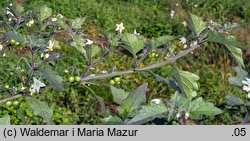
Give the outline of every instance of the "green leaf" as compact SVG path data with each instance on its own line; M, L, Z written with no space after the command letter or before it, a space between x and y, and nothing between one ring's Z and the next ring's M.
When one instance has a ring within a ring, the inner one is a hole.
M210 31L208 39L208 41L217 43L222 44L228 46L233 46L239 48L245 48L245 46L238 42L238 40L237 42L235 38L228 36L226 36L222 34L215 32Z
M53 110L49 107L47 103L41 101L33 97L26 97L27 102L28 102L30 107L32 110L34 115L39 116L41 116L48 124L51 123L53 114Z
M139 87L128 95L128 96L118 108L119 115L120 114L122 117L126 117L127 115L140 108L140 107L146 100L146 91L148 84L146 83Z
M77 37L74 37L74 40L71 44L73 47L77 49L80 53L85 55L86 58L87 56L87 54L85 48L84 50L85 43L85 39L84 41L83 37L79 36L75 36Z
M81 28L83 24L86 19L87 18L75 18L77 19L72 19L71 22L71 27L75 29L77 29Z
M113 97L113 101L118 104L121 105L124 100L126 99L129 94L129 93L124 91L123 89L119 89L113 86L110 86L111 92Z
M189 102L190 102L187 98L180 94L180 93L177 92L173 95L172 95L170 100L172 104L176 106L177 107L182 107L186 109L188 109Z
M103 119L102 118L102 122L104 122L104 124L109 125L121 125L122 121L119 117L110 115L109 116Z
M62 91L63 84L62 83L63 79L61 77L51 70L47 69L39 69L39 70L45 79L46 79L53 85L59 90L57 91Z
M10 121L10 116L8 114L7 116L0 118L0 125L10 125L11 124Z
M202 31L206 29L206 23L201 20L203 19L201 19L195 15L194 15L190 13L188 15L188 26L198 37Z
M133 54L134 58L136 57L136 53L142 49L143 49L144 45L144 40L143 36L133 35L135 34L132 34L126 33L122 35L122 42L124 45L125 49L126 49L131 53Z
M105 108L105 103L103 98L95 94L96 95L94 95L98 102L99 102L102 112L105 112L106 106Z
M42 38L38 36L33 36L35 35L27 37L28 46L33 47L46 48L47 44L47 42Z
M42 22L46 19L50 17L52 14L52 9L47 7L48 6L42 5L44 6L39 7L37 13L38 11L38 18L40 22Z
M244 64L243 58L242 55L243 54L241 49L239 48L237 48L233 46L227 46L226 44L226 47L229 51L234 59L235 59L238 64L239 65L243 67L245 67Z
M127 124L137 125L139 124L143 124L149 121L151 121L156 118L162 118L168 111L168 110L164 103L162 102L161 102L158 104L151 102L150 103L150 104L146 106L142 106L142 107L136 115L136 116L127 122Z
M100 54L101 48L100 47L94 44L93 44L90 46L91 50L91 58L95 57L99 52Z
M223 25L223 29L226 30L230 30L235 29L240 27L242 26L238 23L226 23Z
M59 26L60 27L63 29L68 29L69 26L68 26L62 18L58 18L56 22L55 21L55 25Z
M155 48L165 44L168 43L168 42L173 40L177 38L174 36L170 36L166 35L168 36L162 36L157 38L153 38L151 42L152 49L153 48Z
M26 42L26 37L23 35L15 31L9 31L11 32L6 32L5 35L6 36L9 38L18 42L21 43L21 44Z
M154 73L151 71L150 70L150 74L152 74L155 78L157 82L163 83L168 85L175 90L181 92L180 88L179 87L174 80L172 80L168 78L164 78L159 75Z
M231 106L239 106L244 104L244 101L238 97L231 95L227 95L226 98L227 104Z
M241 68L243 67L238 66L237 67L233 67L233 70L238 74L234 77L230 77L228 78L229 84L230 82L233 86L234 85L238 87L242 87L243 85L243 83L241 81L245 79L245 77L249 74L243 69Z
M215 107L212 103L204 101L203 100L201 97L197 99L191 102L190 101L189 108L190 118L195 119L201 119L203 115L210 116L214 116L222 113L222 112L219 108Z
M170 73L173 78L175 79L179 86L182 92L182 94L184 94L190 101L193 97L197 96L196 90L197 92L198 88L198 84L197 81L199 80L199 76L196 75L192 73L185 71L177 70L177 69L175 70Z

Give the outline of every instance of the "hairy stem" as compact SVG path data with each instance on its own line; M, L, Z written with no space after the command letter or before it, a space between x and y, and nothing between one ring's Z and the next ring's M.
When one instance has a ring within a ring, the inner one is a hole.
M136 73L134 72L147 71L156 68L158 68L167 64L173 63L174 62L178 59L185 56L186 55L198 48L201 45L197 45L193 47L186 50L180 52L176 55L170 58L169 60L160 62L155 64L149 65L143 68L136 68L128 70L118 72L114 72L110 73L97 75L94 76L90 75L92 76L81 77L81 82L83 82L98 79L110 78L111 77L118 76L122 75ZM5 102L11 100L21 97L22 97L22 94L20 94L7 98L0 100L0 104ZM53 88L53 86L47 86L48 89ZM64 84L66 85L70 83L65 82Z
M80 80L83 81L87 81L97 79L101 79L117 76L122 75L129 74L141 71L146 71L156 68L158 68L167 64L173 63L174 62L178 59L184 56L193 51L199 47L199 45L196 46L191 48L190 48L184 51L179 52L178 54L170 58L169 60L160 62L155 64L150 65L142 68L137 68L123 71L110 73L97 75L95 76L90 76L84 77Z

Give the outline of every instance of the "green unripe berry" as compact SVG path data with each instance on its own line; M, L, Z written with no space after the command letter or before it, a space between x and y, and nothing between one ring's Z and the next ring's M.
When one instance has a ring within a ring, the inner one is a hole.
M16 41L12 39L10 42L13 46L14 45L16 44Z
M74 82L74 76L70 76L69 78L69 82Z
M69 72L66 68L64 71L64 73L68 73Z
M5 88L8 89L9 89L9 85L5 85Z
M155 58L156 57L156 53L155 52L151 52L149 55L150 58Z
M14 102L13 100L13 105L16 107L20 106L19 105L19 101L15 100Z
M75 81L77 82L81 81L81 78L79 76L75 76Z
M120 82L121 81L121 77L115 77L114 80L116 82Z
M165 55L164 60L168 60L170 58L166 56Z
M112 78L109 82L110 85L115 85L115 82Z
M21 44L19 42L14 42L16 43L13 45L18 46Z
M159 57L159 54L156 53L155 56L156 58Z
M12 105L12 101L7 101L6 104L6 106L11 106Z

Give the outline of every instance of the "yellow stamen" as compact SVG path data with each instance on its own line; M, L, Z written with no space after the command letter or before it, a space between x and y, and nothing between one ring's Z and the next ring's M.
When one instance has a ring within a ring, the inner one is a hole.
M39 82L34 83L37 84L35 85L39 87L40 85L40 83Z

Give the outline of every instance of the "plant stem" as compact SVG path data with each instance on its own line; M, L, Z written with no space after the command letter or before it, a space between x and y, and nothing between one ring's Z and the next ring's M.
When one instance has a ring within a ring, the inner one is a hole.
M250 109L248 107L247 112L241 124L242 125L244 125L248 123L250 116Z
M0 104L3 103L4 103L11 100L19 98L23 96L22 94L16 94L18 95L14 95L4 99L0 100Z
M182 51L175 56L174 56L168 60L166 61L162 61L162 62L150 65L143 68L137 68L124 71L110 73L97 75L95 76L90 76L84 77L80 80L83 81L87 81L97 79L101 79L117 76L122 75L129 74L141 71L146 71L156 68L158 68L167 64L173 63L174 62L178 59L184 56L193 51L199 47L199 45L196 46L191 48L190 48L184 51Z
M81 82L83 82L98 79L110 78L111 77L118 76L122 75L129 74L142 71L147 71L156 68L158 68L167 64L173 63L174 62L178 59L182 57L183 57L196 49L200 47L200 45L197 45L193 47L186 50L180 52L176 55L170 58L169 60L160 62L155 64L150 65L143 68L136 68L128 70L118 72L114 72L105 74L102 74L94 76L81 77ZM18 98L23 96L20 94L7 98L0 100L0 104L10 100ZM53 88L53 86L48 86L45 88ZM64 85L71 84L66 82L65 82ZM250 111L249 112L250 114Z

